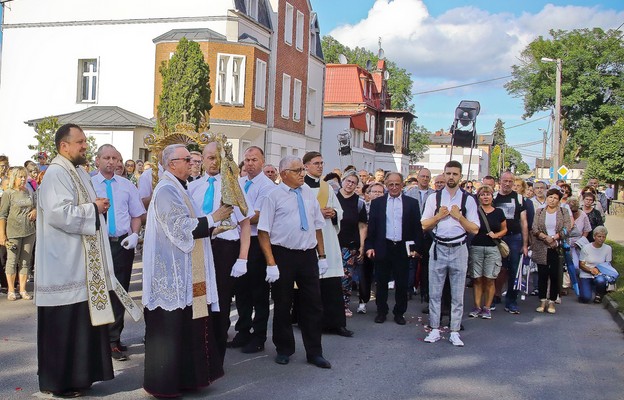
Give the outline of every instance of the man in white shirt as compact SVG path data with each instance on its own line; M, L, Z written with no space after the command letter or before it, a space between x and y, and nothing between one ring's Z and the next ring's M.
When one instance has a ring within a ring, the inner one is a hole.
M127 179L114 174L115 169L120 161L120 156L115 147L109 144L105 144L98 149L96 157L99 172L91 178L96 193L98 197L109 199L110 207L106 213L108 234L111 250L115 275L124 289L128 292L131 276L135 250L138 240L138 234L141 227L141 218L146 211L139 197L138 189ZM121 343L120 338L124 325L124 308L117 298L113 298L112 302L115 322L109 325L109 334L112 357L119 361L125 361L127 357L124 352L128 349Z
M230 319L231 300L233 295L236 279L247 272L247 261L250 237L250 223L249 218L254 214L250 209L247 214L243 215L239 207L235 205L231 218L232 224L235 228L222 232L211 240L215 267L220 311L213 314L213 324L217 345L223 361L225 355ZM203 163L205 174L201 179L197 179L189 184L189 193L197 210L201 210L201 214L209 216L220 208L223 183L223 177L220 172L221 156L217 142L210 142L203 149Z
M318 201L309 187L304 184L304 169L302 161L297 157L289 156L282 159L279 165L280 175L282 182L267 196L262 205L258 225L258 238L267 263L266 278L272 286L274 304L273 339L277 353L275 362L282 365L289 364L289 358L295 351L295 343L291 321L291 310L295 281L299 289L300 305L299 326L301 330L308 362L320 368L331 368L331 364L323 356L321 341L322 306L319 285L319 276L324 274L328 267L324 250L322 229L325 223Z
M468 261L467 234L477 234L480 225L476 202L472 196L460 190L459 185L462 174L462 165L457 161L448 161L445 167L446 187L435 195L428 197L422 217L423 230L433 230L434 242L430 252L429 271L429 294L430 298L429 307L430 312L429 317L432 330L425 339L425 342L433 343L441 339L439 327L440 323L442 291L446 277L449 276L451 291L451 318L450 325L451 333L449 339L454 346L463 346L464 344L459 335L463 310L463 299Z
M255 353L263 350L267 337L267 328L270 311L270 294L269 285L266 281L266 261L258 240L258 230L257 226L260 214L260 208L264 199L277 186L263 173L264 157L263 150L256 146L251 146L244 152L244 162L247 176L239 178L239 184L245 193L249 210L255 214L250 219L250 241L246 274L237 279L235 290L236 305L239 317L235 326L236 334L232 341L228 342L228 347L241 349L243 353Z
M263 171L266 176L273 182L277 182L276 181L278 177L278 172L276 167L270 164L268 164L264 166Z

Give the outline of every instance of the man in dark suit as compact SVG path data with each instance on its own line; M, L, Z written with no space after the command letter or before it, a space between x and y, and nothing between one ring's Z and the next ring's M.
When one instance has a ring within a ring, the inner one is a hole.
M403 326L406 322L403 315L407 308L408 254L406 247L406 241L414 241L414 247L410 249L409 257L418 257L422 247L423 234L418 203L415 199L402 195L403 183L403 176L397 172L390 172L385 179L385 185L388 191L385 195L372 201L370 208L368 232L365 243L366 255L375 261L377 292L376 302L377 308L376 324L385 322L388 311L387 299L388 295L388 284L390 277L394 277L395 283L395 305L393 311L395 323Z

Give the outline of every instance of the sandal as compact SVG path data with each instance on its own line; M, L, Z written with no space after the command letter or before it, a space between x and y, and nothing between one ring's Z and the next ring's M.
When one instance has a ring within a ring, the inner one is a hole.
M7 299L10 301L14 301L17 300L17 296L15 292L9 292L7 295Z
M27 293L29 292L24 291L19 293L22 299L27 300L32 300L33 297L32 296Z

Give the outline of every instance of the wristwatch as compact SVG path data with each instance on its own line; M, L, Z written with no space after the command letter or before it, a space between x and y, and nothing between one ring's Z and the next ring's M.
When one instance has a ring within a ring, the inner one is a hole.
M322 254L324 255L318 255L318 259L326 259L326 255Z

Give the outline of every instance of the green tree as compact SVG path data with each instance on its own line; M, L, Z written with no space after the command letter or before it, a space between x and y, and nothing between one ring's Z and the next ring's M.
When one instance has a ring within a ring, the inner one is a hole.
M493 145L504 145L506 142L506 137L505 132L504 123L501 119L497 119L493 132Z
M513 79L505 85L509 94L524 99L525 117L529 117L546 108L553 108L555 103L555 92L556 64L540 62L543 57L562 60L561 111L562 133L562 141L565 145L564 159L569 160L578 157L584 158L588 156L590 147L604 128L613 124L619 118L624 116L624 49L624 43L621 32L613 30L605 31L599 28L568 31L558 30L550 30L550 38L538 37L523 50L520 56L520 64L512 67Z
M39 152L46 152L49 161L58 155L54 140L56 132L60 126L58 119L55 117L50 116L45 118L35 126L36 133L34 137L37 143L34 145L28 145L29 150L35 151L31 158L36 161ZM86 134L88 147L86 157L89 164L93 163L97 149L97 144L95 138Z
M589 153L590 153L587 170L585 172L585 177L596 177L601 180L609 182L616 182L620 180L624 177L624 139L624 118L620 118L614 125L605 128L591 145Z
M415 163L419 160L423 158L424 153L428 150L428 146L430 143L429 135L432 133L424 127L414 122L411 126L409 141L410 163Z
M501 149L500 145L494 145L491 152L490 159L490 175L498 179L500 175L501 165Z
M163 86L158 106L158 123L156 129L160 133L163 129L173 131L176 123L181 122L186 114L186 121L197 126L204 111L209 111L212 107L210 102L211 90L209 83L209 67L206 61L198 43L182 38L179 42L176 50L170 60L162 62L159 70L163 79Z
M511 147L507 146L505 153L505 170L512 170L515 174L520 175L529 173L530 169L527 163L523 161L522 155L515 149Z
M391 95L391 105L392 109L414 111L413 104L411 104L413 96L412 91L412 83L411 74L404 69L397 66L395 62L386 59L386 68L390 76L387 83L389 92ZM331 36L327 35L322 38L322 46L324 58L327 63L339 63L339 55L342 54L346 56L348 63L356 64L365 69L368 60L375 66L380 58L374 53L364 48L358 47L352 49L342 44Z

